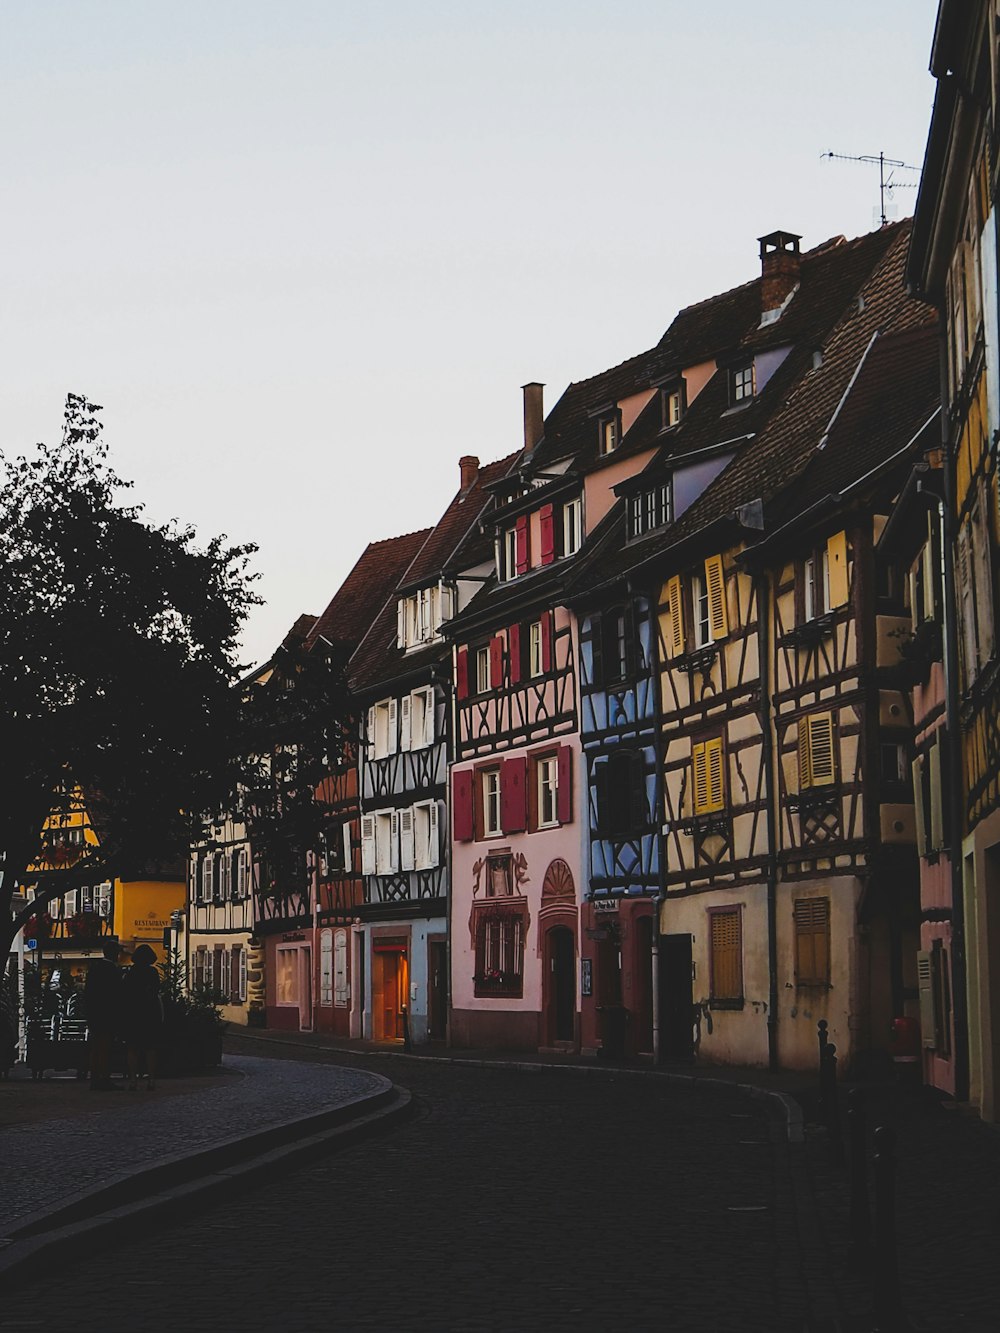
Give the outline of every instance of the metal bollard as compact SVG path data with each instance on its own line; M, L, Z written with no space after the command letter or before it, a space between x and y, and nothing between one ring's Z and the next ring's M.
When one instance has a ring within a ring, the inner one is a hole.
M864 1097L861 1089L855 1088L848 1095L849 1108L847 1113L850 1148L850 1216L851 1244L848 1253L848 1261L855 1267L863 1267L870 1262L871 1230L867 1164L867 1129Z
M837 1086L837 1065L836 1044L827 1042L824 1058L825 1090L824 1094L826 1122L831 1159L834 1163L842 1164L844 1159L839 1100Z
M873 1333L903 1333L906 1327L900 1297L895 1224L895 1132L882 1125L874 1133L875 1153L873 1159L875 1203L872 1261L872 1287L874 1323Z

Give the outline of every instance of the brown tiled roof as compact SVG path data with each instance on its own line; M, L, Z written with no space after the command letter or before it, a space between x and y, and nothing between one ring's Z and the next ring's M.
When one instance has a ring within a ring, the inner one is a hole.
M307 641L310 647L321 636L329 642L354 648L361 640L405 570L426 540L431 530L425 529L369 544L322 614L314 622Z

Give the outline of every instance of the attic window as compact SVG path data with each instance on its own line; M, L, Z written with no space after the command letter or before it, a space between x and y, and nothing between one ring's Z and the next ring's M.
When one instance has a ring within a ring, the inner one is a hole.
M620 420L617 414L601 418L599 422L599 446L601 455L605 456L610 454L618 448L620 441Z
M754 370L753 361L736 367L731 370L731 397L734 404L750 400L754 394Z
M668 429L678 424L683 416L684 402L683 385L674 385L662 390L661 395L663 428Z

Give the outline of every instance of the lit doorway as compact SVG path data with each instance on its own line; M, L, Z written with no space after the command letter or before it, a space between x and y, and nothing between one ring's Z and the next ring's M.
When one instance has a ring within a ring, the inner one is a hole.
M372 983L373 1037L375 1041L402 1041L404 1037L404 1010L408 1001L408 978L409 972L407 950L405 944L376 942L374 947Z

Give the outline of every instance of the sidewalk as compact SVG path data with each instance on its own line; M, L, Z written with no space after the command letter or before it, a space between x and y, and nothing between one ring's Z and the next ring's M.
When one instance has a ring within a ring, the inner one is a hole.
M38 1084L17 1076L0 1086L0 1102L8 1122L0 1127L0 1197L4 1202L0 1240L0 1279L33 1262L41 1250L61 1249L76 1256L100 1233L116 1228L132 1230L144 1216L190 1206L193 1194L215 1194L238 1187L251 1176L332 1146L337 1139L369 1131L406 1110L410 1098L374 1072L297 1061L290 1064L247 1055L225 1055L222 1075L205 1079L164 1080L151 1095L143 1089L96 1096L73 1078L50 1078ZM11 1106L23 1092L26 1114L13 1124Z

